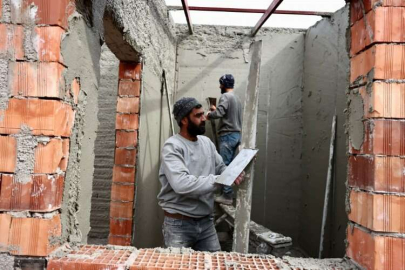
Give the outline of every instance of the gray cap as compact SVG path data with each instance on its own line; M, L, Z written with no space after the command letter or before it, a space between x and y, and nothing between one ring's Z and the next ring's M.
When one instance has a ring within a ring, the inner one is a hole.
M173 110L173 114L175 119L180 126L180 124L182 119L192 111L192 109L199 105L201 105L195 98L189 97L184 97L180 99L174 104Z

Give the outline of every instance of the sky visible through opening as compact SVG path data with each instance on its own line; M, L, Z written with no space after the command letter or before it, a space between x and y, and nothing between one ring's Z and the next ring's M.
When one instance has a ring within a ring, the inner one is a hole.
M248 26L253 27L258 21L263 14L239 13L232 13L197 11L190 11L191 15L191 20L193 24L198 24L244 26ZM334 12L346 5L344 0L284 0L277 10L294 10L311 11ZM307 29L322 18L318 16L284 15L273 14L264 25L264 27L300 28ZM273 0L188 0L189 6L200 6L238 8L267 9ZM187 22L183 11L170 11L175 23L184 24ZM165 0L168 6L181 6L181 0Z

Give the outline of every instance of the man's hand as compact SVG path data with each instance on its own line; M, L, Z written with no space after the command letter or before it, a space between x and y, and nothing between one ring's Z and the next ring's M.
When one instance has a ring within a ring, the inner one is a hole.
M236 185L240 185L244 180L245 172L243 171L236 179L234 183Z
M215 111L216 110L216 106L215 105L211 105L210 107L210 111Z

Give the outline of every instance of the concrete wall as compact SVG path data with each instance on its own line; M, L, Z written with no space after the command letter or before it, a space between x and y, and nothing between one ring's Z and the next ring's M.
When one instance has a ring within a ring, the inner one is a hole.
M119 61L116 57L110 50L106 44L104 44L101 51L100 68L101 73L98 94L100 98L98 100L98 113L97 117L99 122L95 144L94 155L95 153L92 196L92 208L90 220L91 230L89 236L89 243L106 244L109 231L109 216L112 176L114 161L115 139L115 118L117 98L118 78L118 71Z
M300 158L302 129L301 106L304 41L304 33L299 31L272 29L263 29L256 38L263 40L263 46L260 88L257 142L259 153L256 169L253 196L252 219L274 230L293 237L297 240L299 229L299 221L301 186L300 173L301 162ZM236 77L235 91L243 103L249 69L249 47L252 40L249 36L250 28L195 26L195 32L193 36L189 36L185 27L179 28L179 39L177 69L178 73L176 99L185 96L194 96L207 108L205 97L220 97L220 93L218 81L219 77L225 73L231 73ZM206 134L212 138L211 129L208 127Z
M142 91L146 93L141 102L141 106L146 112L155 105L156 98L160 98L160 85L163 68L167 71L169 92L173 93L174 83L175 49L176 41L173 24L170 18L163 0L143 1L114 1L110 0L86 1L76 0L78 12L70 20L69 34L64 40L63 55L69 64L69 72L65 77L80 77L82 92L71 142L69 166L65 184L63 214L64 237L71 242L86 242L90 227L90 211L93 211L94 222L101 225L93 231L103 228L103 232L97 235L98 238L107 238L106 229L109 223L106 205L100 206L109 195L108 187L98 183L107 181L108 175L101 177L99 169L106 160L100 158L100 145L104 142L107 146L112 143L110 138L96 131L102 131L111 119L103 116L104 107L102 97L105 77L100 82L100 68L101 46L104 41L119 60L143 62L145 72ZM148 136L159 133L160 113L151 113L146 119L141 116L139 141L140 147L138 155L139 165L137 179L137 188L143 194L136 193L138 198L135 213L136 217L141 219L134 234L143 235L157 235L162 233L157 226L155 231L150 230L157 222L150 214L157 206L150 204L150 198L155 198L159 190L157 174L159 136ZM135 238L135 245L140 247L156 245L156 240L150 237ZM156 147L155 151L144 151L147 143ZM168 136L167 126L165 125L166 132L162 132L161 140L165 140ZM116 69L111 69L107 76L116 76ZM99 189L93 190L97 193L92 197L92 190L96 185ZM116 87L110 90L116 96ZM93 177L98 179L93 183ZM143 177L149 180L144 181Z
M312 256L317 256L318 252L325 190L327 175L331 129L333 115L337 114L337 130L334 169L334 185L330 204L324 249L324 257L343 257L345 250L345 230L347 222L347 216L345 210L345 206L347 166L345 125L346 119L344 112L346 105L346 95L349 85L349 63L346 34L348 27L348 8L343 8L330 19L325 19L309 29L306 35L305 42L304 76L303 109L303 121L304 131L302 157L302 176L303 186L301 216L301 226L299 244Z

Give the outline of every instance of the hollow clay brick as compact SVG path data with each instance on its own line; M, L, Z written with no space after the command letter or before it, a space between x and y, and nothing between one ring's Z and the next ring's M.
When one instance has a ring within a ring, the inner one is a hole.
M399 120L392 120L372 119L364 122L364 140L362 146L358 150L353 148L353 147L349 141L349 147L350 153L355 154L369 154L378 155L401 156L405 156L405 121Z
M47 97L62 98L64 94L64 83L62 74L65 68L61 64L54 62L49 63L43 62L13 62L9 64L11 72L9 76L10 78L10 88L12 96L37 97Z
M371 191L405 193L405 176L403 172L405 171L405 158L399 157L373 156L369 155L365 156L358 155L349 157L349 168L348 179L349 186Z
M130 236L132 235L132 219L126 219L128 220L120 219L116 219L110 218L110 233L111 235Z
M134 183L135 181L135 168L133 167L128 167L114 166L113 169L113 182L130 183Z
M347 250L347 256L355 261L363 267L369 270L392 269L402 269L405 264L405 257L402 255L405 254L405 238L397 238L384 236L366 231L357 227L349 226L347 234L348 245Z
M136 162L136 150L134 149L116 148L115 151L115 165L125 165L134 166Z
M36 27L35 30L38 35L34 42L38 51L38 60L46 62L58 62L63 63L61 52L61 42L62 36L65 32L63 29L57 26L50 26L46 27Z
M351 77L350 81L352 85L356 85L364 83L368 81L377 80L385 80L389 79L398 80L405 78L405 45L389 44L377 44L355 56L351 60Z
M375 82L371 85L366 87L362 87L358 90L363 98L364 109L364 113L366 118L405 118L405 83L395 83Z
M374 6L375 8L378 3L379 6L386 7L405 7L405 0L351 0L350 2L351 24L353 24L364 17L364 13L365 14L369 13L372 9Z
M128 184L123 185L123 184L112 183L111 194L111 200L116 201L134 201L134 197L135 187L133 184L128 185Z
M70 15L74 13L75 8L74 1L68 0L22 0L20 5L11 5L11 19L13 23L22 24L29 23L33 21L40 25L57 25L67 29L68 25L68 19ZM34 5L37 8L35 13L31 11L31 10ZM30 16L34 15L34 17Z
M125 79L140 80L141 78L141 63L129 62L125 62L121 61L119 67L119 79Z
M8 107L6 110L0 111L0 133L5 134L14 134L19 132L22 124L24 124L31 128L33 135L41 135L70 137L71 131L74 121L74 112L70 106L59 101L53 100L27 99L12 99L14 98L8 100Z
M111 201L110 206L110 218L119 218L132 219L133 211L133 202L121 202Z
M0 216L0 252L3 252L8 251L8 247L9 233L11 222L11 217L9 214L1 213Z
M134 130L138 129L138 125L139 117L137 114L118 114L117 112L116 117L116 129L130 130Z
M24 60L24 50L23 46L24 42L24 30L23 26L18 25L2 24L0 22L0 56L6 55L8 58L13 59L20 60ZM1 7L0 10L1 12Z
M139 97L140 95L140 81L122 80L120 80L119 83L119 88L118 95L123 96L135 96Z
M118 97L117 100L117 112L122 113L138 113L139 111L139 98L135 97Z
M0 136L0 172L15 172L16 160L17 146L17 142L15 138L10 136Z
M351 210L348 217L352 221L374 231L382 232L405 233L405 197L391 195L373 194L366 192L360 192L352 190L350 193L350 208Z
M132 245L131 244L131 237L129 236L123 236L109 235L108 241L110 245L128 246Z
M11 224L8 230L8 244L7 248L12 255L33 256L46 256L48 255L59 246L58 241L50 242L53 238L61 237L61 223L60 216L59 214L50 219L34 218L11 218Z
M46 212L53 211L60 208L61 206L63 191L63 187L64 177L61 175L35 175L31 177L31 181L25 183L21 183L16 180L13 175L3 173L0 184L0 211L25 211Z
M117 130L116 133L116 147L136 147L137 145L137 131L128 132L128 131L121 130Z
M58 172L58 168L61 170L65 165L61 163L68 162L63 160L68 158L64 152L64 147L63 140L59 139L50 139L50 141L45 144L39 143L35 150L35 162L34 173L44 173L49 174Z
M358 21L351 27L351 55L354 55L373 43L405 42L405 20L403 19L405 16L405 8L393 7L378 7L367 13L366 18Z

